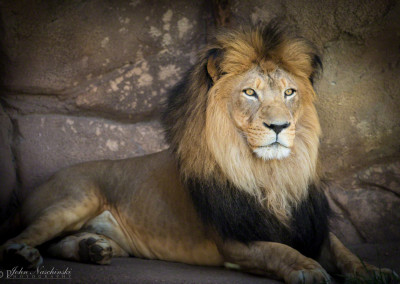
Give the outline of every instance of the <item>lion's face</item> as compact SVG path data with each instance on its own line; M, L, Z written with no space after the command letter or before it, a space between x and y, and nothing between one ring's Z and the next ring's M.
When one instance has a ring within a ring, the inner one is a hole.
M267 73L262 72L258 67L245 73L242 80L235 87L229 103L229 108L232 119L253 153L260 158L267 160L274 159L282 159L286 157L290 154L293 144L295 136L296 114L299 108L299 92L298 87L295 81L288 73L281 69L277 68Z

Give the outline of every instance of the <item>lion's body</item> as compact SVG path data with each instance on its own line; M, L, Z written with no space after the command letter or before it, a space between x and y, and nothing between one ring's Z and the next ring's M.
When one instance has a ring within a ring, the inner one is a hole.
M132 256L204 265L221 265L228 261L245 271L278 277L289 283L311 283L330 280L326 269L348 275L362 270L363 264L342 245L328 230L329 206L320 187L317 167L320 127L313 101L315 96L312 84L319 60L312 46L302 39L292 37L270 24L263 28L254 28L217 34L201 55L199 60L182 84L173 91L163 117L170 149L161 153L126 160L89 162L68 168L58 173L27 198L19 214L24 228L21 233L4 244L0 251L0 257L11 263L21 263L32 268L41 264L41 258L35 247L58 237L57 241L50 244L48 250L53 256L86 262L102 264L109 263L112 256Z
M158 259L203 265L222 265L222 259L214 243L206 234L205 228L198 217L191 202L188 193L181 184L175 161L168 150L157 154L123 160L91 162L82 164L60 171L45 184L37 189L23 205L22 210L22 221L25 226L32 223L50 204L57 204L61 198L73 204L79 203L83 196L91 195L91 202L96 204L96 208L86 222L78 225L70 231L78 230L88 225L87 231L100 232L104 235L114 240L118 240L118 243L129 255L152 259ZM91 224L92 219L106 211L110 212L117 223L105 220ZM65 187L71 180L75 180L71 186Z

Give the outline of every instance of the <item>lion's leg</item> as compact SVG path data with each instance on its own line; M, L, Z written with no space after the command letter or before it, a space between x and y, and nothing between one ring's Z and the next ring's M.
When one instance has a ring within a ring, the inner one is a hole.
M50 206L43 210L38 216L34 218L24 231L16 237L9 240L0 248L0 261L8 265L22 265L27 268L36 268L42 263L42 259L38 251L35 247L44 243L65 232L78 230L100 210L100 202L98 197L94 194L87 194L78 199L73 199L61 201Z
M359 277L360 278L365 279L373 277L393 277L393 272L389 269L379 269L374 266L364 262L343 245L337 237L333 233L329 233L329 238L324 244L324 245L320 259L320 263L330 272L339 274L349 278Z
M129 255L114 241L102 235L85 232L80 232L66 237L56 243L50 245L47 251L50 255L59 258L89 263L104 264L109 264L112 257L127 256Z
M220 248L226 262L239 266L239 269L248 272L267 275L277 278L282 279L287 283L325 283L330 281L330 278L326 271L314 260L306 257L294 249L283 244L270 242L253 242L249 244L245 244L237 242L225 242Z

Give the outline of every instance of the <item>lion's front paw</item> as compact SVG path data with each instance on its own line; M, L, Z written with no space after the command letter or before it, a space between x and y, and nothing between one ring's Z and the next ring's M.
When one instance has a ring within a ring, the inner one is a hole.
M18 266L30 270L36 269L38 267L44 262L38 250L25 244L21 244L11 243L13 244L8 244L4 246L3 254L3 258L4 266L9 267L14 267Z
M295 265L290 273L284 279L286 283L295 284L307 284L316 283L320 284L325 283L331 283L331 279L328 273L316 262L308 258L308 262L301 265Z
M378 284L400 283L400 279L397 273L390 269L384 268L378 268L372 265L366 264L359 267L355 270L353 274L349 274L345 275L346 277L346 283L380 283Z

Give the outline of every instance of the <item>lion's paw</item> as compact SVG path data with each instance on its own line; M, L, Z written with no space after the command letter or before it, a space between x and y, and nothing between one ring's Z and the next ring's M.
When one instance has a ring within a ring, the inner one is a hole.
M322 268L316 268L318 269L304 270L296 270L291 273L286 281L287 283L294 284L309 284L316 283L320 284L325 283L331 283L331 281L330 277L326 271Z
M33 270L40 266L44 262L38 250L25 244L12 243L4 245L3 256L3 261L5 266L10 268L18 266L24 268L28 270Z
M372 265L366 264L359 268L352 274L346 275L347 282L362 283L380 283L384 284L395 283L400 283L400 278L396 272L390 269L384 268L378 268Z
M320 284L325 283L331 283L331 279L328 273L315 261L311 259L307 259L308 261L301 265L295 265L290 273L285 278L285 283L296 284L307 284L316 283Z
M99 264L108 264L111 262L112 254L112 248L109 242L102 238L98 238L91 237L83 239L79 242L79 251L78 251L81 261Z

